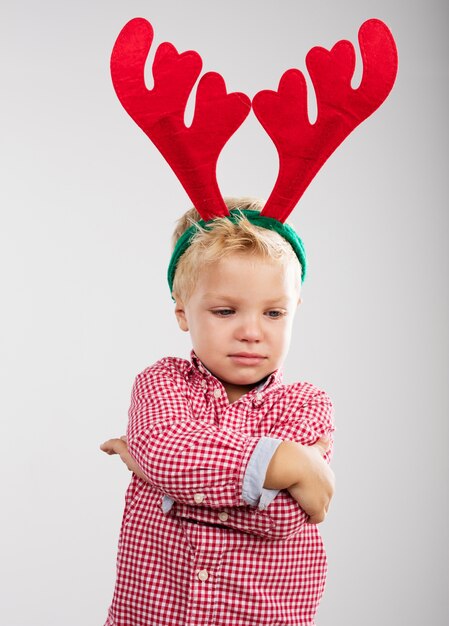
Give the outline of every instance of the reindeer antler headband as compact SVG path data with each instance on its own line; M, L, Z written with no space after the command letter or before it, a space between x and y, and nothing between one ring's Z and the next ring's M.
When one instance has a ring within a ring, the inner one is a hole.
M185 127L184 116L187 100L201 72L202 60L197 52L189 51L179 54L171 43L162 43L157 49L153 65L154 88L148 91L145 84L144 68L153 39L153 28L146 19L136 18L126 24L120 33L114 46L111 59L111 75L116 93L124 108L156 146L172 168L202 218L200 224L205 225L219 217L235 218L234 212L229 212L217 185L216 166L222 148L243 122L252 108L276 147L279 155L279 173L272 192L260 214L254 211L242 211L251 222L277 231L290 242L303 267L302 280L305 276L305 255L301 240L292 228L284 223L321 167L347 136L382 104L393 87L397 71L397 52L392 34L384 23L376 19L367 20L359 29L359 41L363 62L363 73L360 85L355 90L350 86L355 67L355 50L349 41L341 40L329 51L320 47L311 48L306 58L306 64L314 86L317 104L317 120L311 125L307 110L307 86L302 72L296 69L286 70L280 81L278 91L265 90L256 94L252 101L243 93L227 93L223 76L210 71L200 79L197 90L194 118L190 127ZM180 239L173 253L168 272L168 280L171 292L177 262L190 243L196 227L192 227Z

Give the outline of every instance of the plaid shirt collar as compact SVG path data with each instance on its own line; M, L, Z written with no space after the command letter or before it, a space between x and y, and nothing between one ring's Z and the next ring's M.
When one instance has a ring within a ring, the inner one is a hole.
M257 396L257 400L262 401L264 400L266 395L271 394L271 392L278 389L282 386L283 376L283 372L282 368L278 368L271 373L257 386L245 395L248 399L252 399L253 396ZM190 356L192 370L198 374L203 378L212 378L218 382L218 380L205 366L196 354L192 348Z

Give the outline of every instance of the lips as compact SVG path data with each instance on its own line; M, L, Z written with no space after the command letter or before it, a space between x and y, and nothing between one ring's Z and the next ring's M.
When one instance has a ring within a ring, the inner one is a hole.
M233 362L237 364L249 366L253 365L257 365L263 361L266 357L256 353L252 353L242 352L238 353L229 355Z

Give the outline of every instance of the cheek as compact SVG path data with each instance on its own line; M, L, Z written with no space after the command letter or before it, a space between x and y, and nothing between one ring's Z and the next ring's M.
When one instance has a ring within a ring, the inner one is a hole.
M292 325L290 322L286 322L282 329L278 329L276 340L280 348L285 349L289 346L290 342L291 335L292 329Z
M222 327L219 322L221 322L215 316L208 314L200 315L195 321L195 334L199 337L205 340L212 340L221 333Z

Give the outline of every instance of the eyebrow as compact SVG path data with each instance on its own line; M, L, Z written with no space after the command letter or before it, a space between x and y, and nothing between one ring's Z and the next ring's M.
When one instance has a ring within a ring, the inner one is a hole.
M232 302L237 300L234 296L212 292L208 292L202 296L202 300L211 299L223 300L227 302ZM283 302L285 302L289 299L284 295L280 296L274 297L264 301L265 305Z

